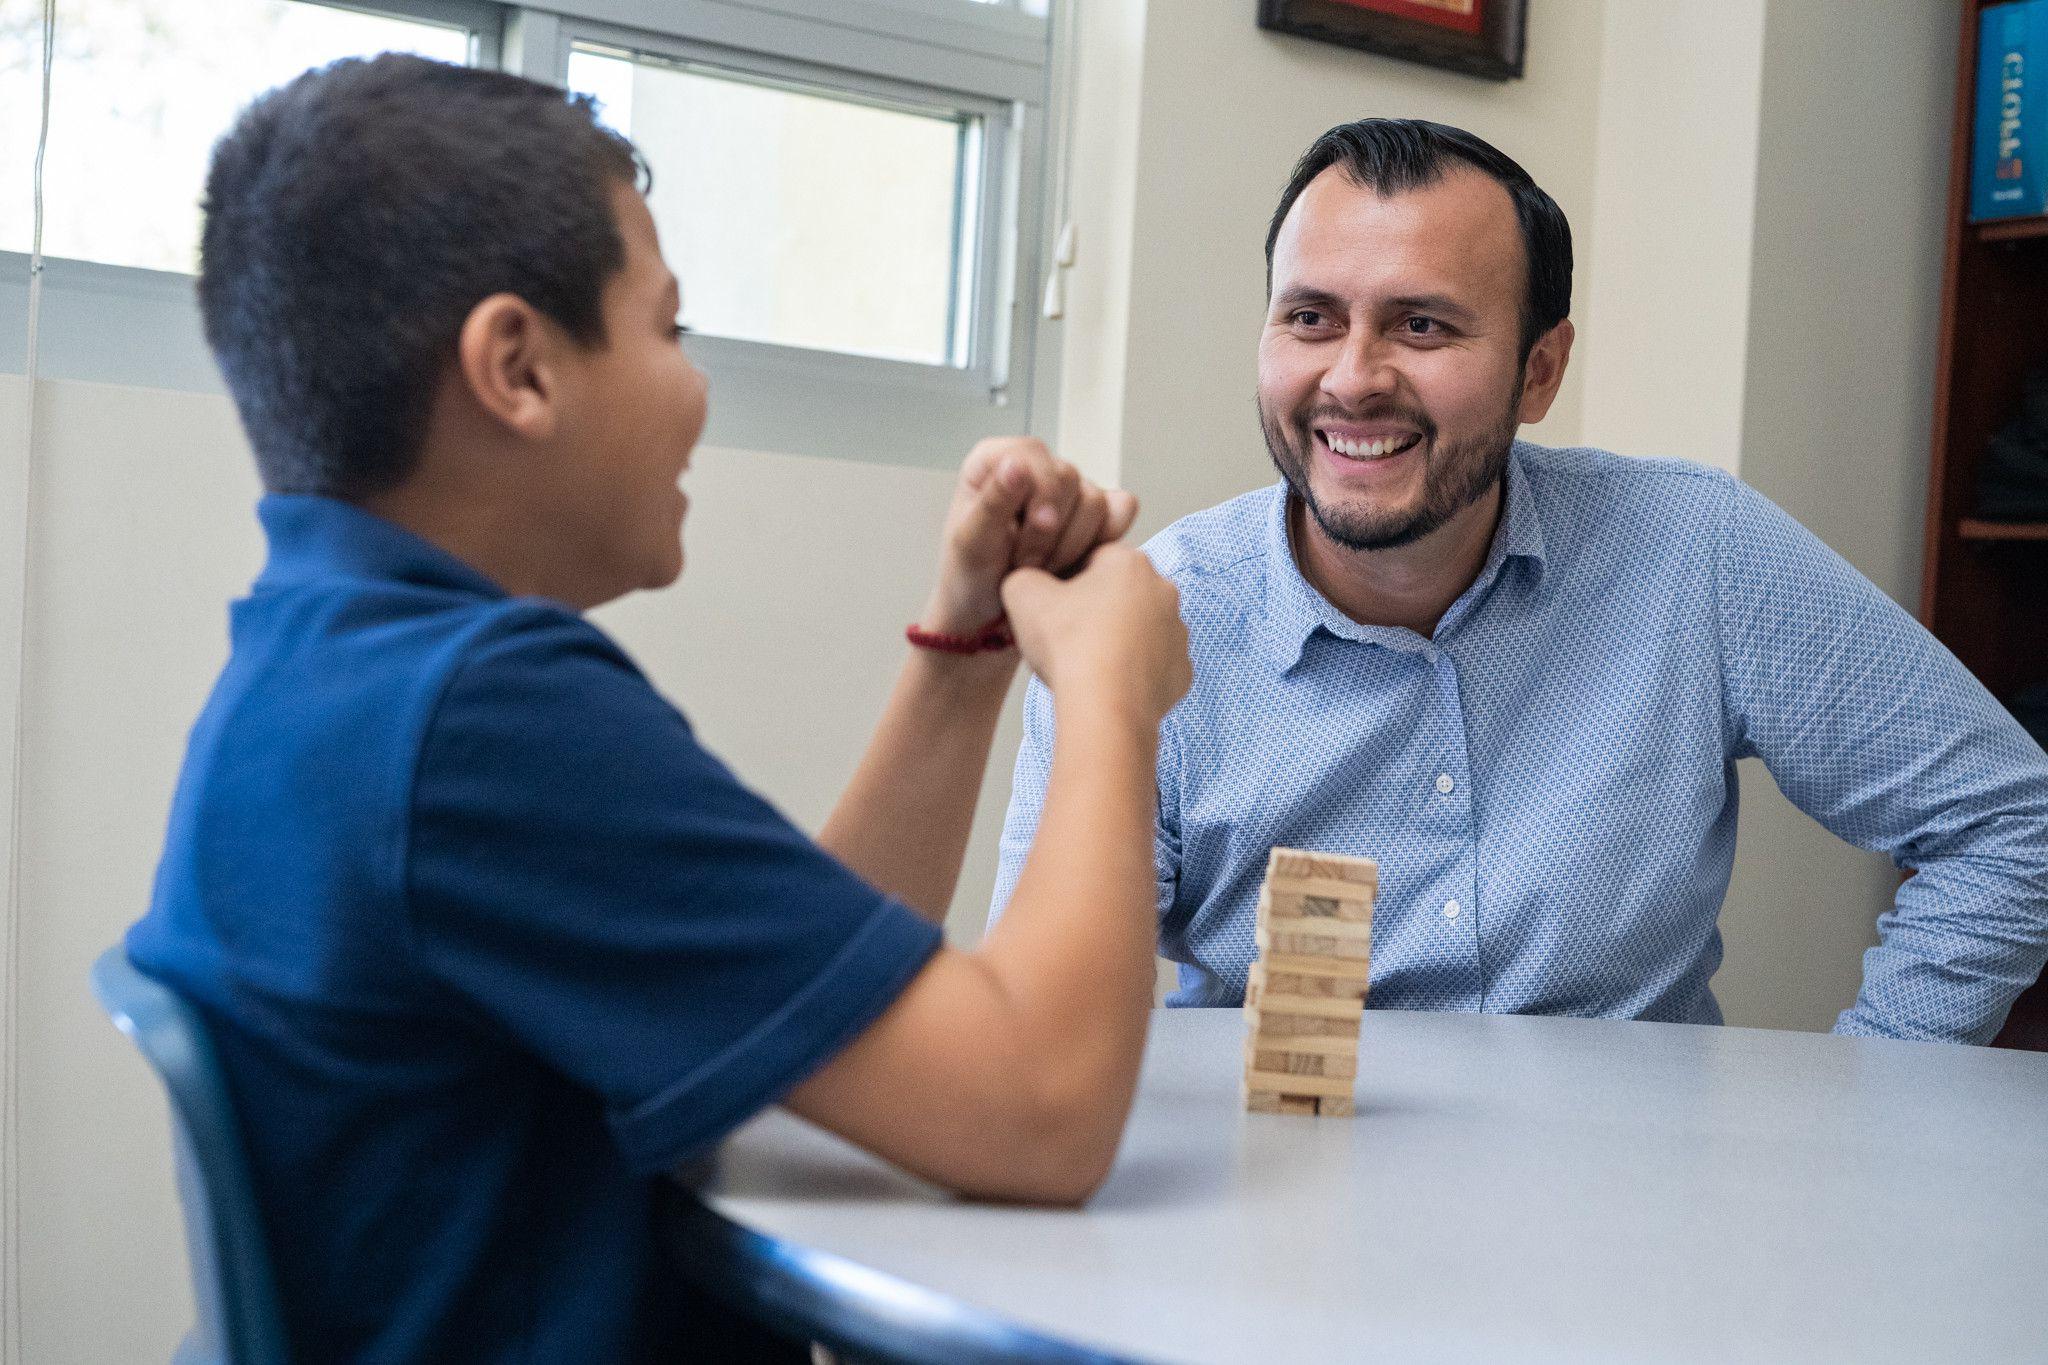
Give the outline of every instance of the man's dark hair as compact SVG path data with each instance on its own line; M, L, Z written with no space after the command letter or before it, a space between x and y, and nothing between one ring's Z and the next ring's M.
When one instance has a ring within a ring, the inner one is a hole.
M1267 284L1270 293L1274 245L1289 211L1310 182L1331 166L1340 166L1353 183L1385 197L1436 184L1460 161L1501 183L1513 202L1525 248L1527 281L1522 313L1521 354L1525 361L1536 340L1569 315L1572 267L1571 235L1568 220L1552 198L1516 162L1485 141L1462 129L1423 120L1372 118L1339 125L1322 134L1301 157L1273 215L1266 240Z
M629 142L598 124L591 100L507 74L388 54L368 60L348 59L309 72L255 100L215 147L206 183L198 293L207 339L227 380L268 490L359 498L402 482L419 458L434 392L452 360L460 327L476 303L498 292L515 293L589 347L604 344L601 290L625 259L610 196L615 183L644 184L642 163Z

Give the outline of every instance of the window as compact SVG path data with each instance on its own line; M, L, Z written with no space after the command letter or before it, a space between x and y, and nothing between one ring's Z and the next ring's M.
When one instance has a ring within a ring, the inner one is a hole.
M347 10L297 0L68 0L59 10L45 174L45 255L186 274L196 269L200 195L210 147L249 98L307 69L343 57L397 49L456 63L470 61L478 35L458 25ZM19 5L4 22L0 55L0 125L12 130L0 147L0 249L27 252L32 232L31 176L40 111L40 13Z
M684 283L684 322L700 334L953 367L968 365L985 117L973 112L869 98L749 72L577 44L568 63L568 85L600 98L607 122L635 140L655 172L649 200L670 263Z
M950 467L976 439L1050 423L1031 379L1047 358L1033 303L1046 206L1040 193L1050 61L1048 0L553 0L501 4L473 0L68 0L60 8L45 184L43 368L50 376L218 390L191 299L200 194L210 146L249 98L315 64L388 49L493 66L595 95L606 119L637 142L654 172L650 206L683 289L691 352L714 379L710 442L773 451ZM0 197L0 369L21 367L25 271L33 136L0 142L0 178L18 190ZM33 130L38 116L39 17L20 5L0 19L0 126Z

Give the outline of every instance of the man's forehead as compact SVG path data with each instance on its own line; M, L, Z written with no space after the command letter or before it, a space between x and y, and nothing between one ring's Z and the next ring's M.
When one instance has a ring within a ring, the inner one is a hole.
M1275 241L1273 283L1275 298L1290 289L1309 288L1332 292L1372 285L1407 291L1457 293L1519 288L1524 266L1524 250L1513 202L1503 186L1476 168L1455 167L1434 183L1385 195L1357 184L1340 166L1332 166L1313 179L1293 205Z

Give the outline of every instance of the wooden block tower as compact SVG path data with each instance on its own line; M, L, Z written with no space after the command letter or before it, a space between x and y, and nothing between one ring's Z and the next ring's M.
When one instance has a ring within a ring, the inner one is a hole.
M1371 912L1377 889L1377 865L1373 860L1274 847L1257 907L1256 941L1260 956L1251 969L1245 997L1247 1023L1245 1090L1247 1108L1253 1112L1353 1116L1359 1035L1369 976Z

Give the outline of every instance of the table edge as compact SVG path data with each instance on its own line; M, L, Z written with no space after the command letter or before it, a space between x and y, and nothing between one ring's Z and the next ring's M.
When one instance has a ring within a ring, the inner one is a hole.
M911 1365L980 1365L984 1362L1027 1362L1031 1365L1145 1365L1136 1358L1085 1347L1040 1333L921 1285L834 1254L764 1234L723 1215L679 1182L666 1180L658 1216L658 1237L669 1266L692 1284L748 1316L787 1333L844 1351L875 1354Z

